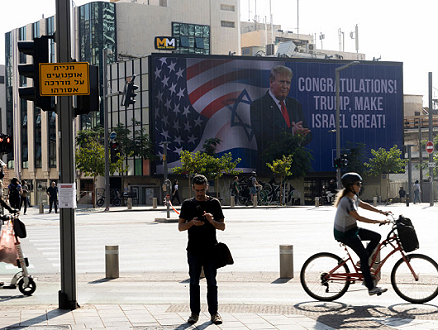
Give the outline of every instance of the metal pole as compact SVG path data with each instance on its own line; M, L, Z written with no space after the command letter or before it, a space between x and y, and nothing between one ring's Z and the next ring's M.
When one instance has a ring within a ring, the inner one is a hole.
M339 72L353 65L355 65L361 63L358 61L354 61L339 67L335 69L335 79L336 101L336 154L336 158L339 159L340 157L340 76ZM337 183L338 189L341 188L341 170L339 166L337 169Z
M166 193L165 198L167 210L167 218L170 218L170 209L169 200L168 195L169 197L171 192L170 185L170 181L168 178L167 156L167 147L169 143L168 141L162 143L163 145L163 163L164 179L164 183L166 186Z
M412 170L411 151L411 145L407 145L408 159L408 188L409 198L406 199L406 205L409 206L409 204L412 198Z
M338 68L336 69L335 70L335 78L336 100L336 127L335 125L336 133L336 159L340 159L340 80L340 76ZM339 166L338 166L336 170L337 186L338 189L342 188L341 187L341 170Z
M419 117L419 163L420 181L420 186L421 190L420 195L421 200L423 200L423 180L422 155L422 147L421 143L422 139L422 124L423 122L421 117Z
M103 52L103 82L104 104L104 138L105 160L105 211L109 211L110 205L110 192L109 171L109 131L108 133L109 128L108 99L107 67L108 51L109 51L106 47Z
M429 141L433 141L433 113L432 108L433 110L432 97L432 72L429 72ZM430 190L430 206L434 206L434 200L433 179L433 168L429 167ZM433 163L433 152L429 154L429 163Z
M59 308L72 310L78 307L77 299L76 276L75 245L75 214L73 208L60 208L60 243L61 289L59 292ZM74 183L75 174L74 167L74 146L73 117L72 96L62 96L57 98L57 104L56 109L58 117L58 123L60 147L60 183ZM70 12L71 4L70 0L56 0L56 28L57 62L71 62L70 25Z

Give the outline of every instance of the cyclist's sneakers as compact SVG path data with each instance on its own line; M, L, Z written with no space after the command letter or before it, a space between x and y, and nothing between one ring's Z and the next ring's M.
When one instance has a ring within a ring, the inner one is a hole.
M378 286L374 287L373 289L369 290L369 294L370 296L373 295L377 294L379 295L387 291L387 289L386 288L376 287Z
M199 315L192 313L189 317L187 322L190 324L193 324L197 322L199 318Z

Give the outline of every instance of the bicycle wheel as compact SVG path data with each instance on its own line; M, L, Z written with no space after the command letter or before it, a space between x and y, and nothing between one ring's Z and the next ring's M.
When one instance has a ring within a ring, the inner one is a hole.
M348 289L350 284L347 276L345 275L349 273L348 265L342 264L337 270L330 275L329 273L341 263L344 261L341 258L334 254L326 252L322 252L311 256L304 264L300 273L300 281L303 288L309 296L317 300L324 301L332 301L337 299L344 295Z
M411 254L406 256L409 263L418 278L416 281L406 262L401 258L395 265L391 273L391 283L396 293L403 299L412 303L424 303L430 301L438 295L438 265L434 260L427 256L420 254Z
M102 207L104 204L104 199L103 198L99 198L96 203L98 207Z

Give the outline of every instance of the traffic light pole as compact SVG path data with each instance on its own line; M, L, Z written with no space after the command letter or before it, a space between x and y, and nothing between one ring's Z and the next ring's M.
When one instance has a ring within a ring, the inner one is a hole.
M433 110L432 97L432 88L433 90L432 81L432 72L428 72L429 88L429 127L428 125L429 131L429 141L433 141L433 113L432 108ZM429 202L430 206L434 206L434 197L433 180L434 174L433 172L434 168L430 167L429 168L430 190L430 200ZM433 152L432 152L430 153L429 154L429 163L433 163Z
M76 275L75 236L75 214L74 210L71 206L70 208L60 208L60 253L61 275L61 289L59 292L59 308L72 310L78 308L77 298ZM59 96L57 101L56 110L58 117L58 124L60 147L60 183L74 183L75 178L74 165L75 164L74 155L73 109L71 96ZM57 61L62 63L71 62L70 16L71 0L56 0L56 28L55 39L57 46Z

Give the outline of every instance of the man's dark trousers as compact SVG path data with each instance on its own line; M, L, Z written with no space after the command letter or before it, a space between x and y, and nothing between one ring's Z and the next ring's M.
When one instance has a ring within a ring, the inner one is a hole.
M188 258L190 282L190 308L192 313L199 315L201 310L200 301L200 287L199 283L202 266L204 268L204 272L207 282L207 296L208 310L211 315L216 315L218 308L218 291L216 278L217 270L214 262L211 257L195 254L188 252Z

